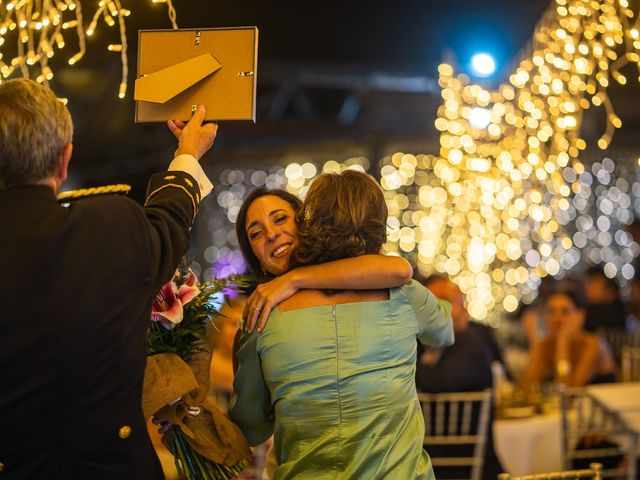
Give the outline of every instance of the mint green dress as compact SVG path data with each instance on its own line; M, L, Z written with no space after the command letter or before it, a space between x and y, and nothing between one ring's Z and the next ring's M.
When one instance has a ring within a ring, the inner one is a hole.
M413 281L405 286L390 290L390 300L361 302L312 307L284 312L274 309L262 333L243 334L237 354L238 365L234 382L234 392L229 413L252 445L260 444L274 434L274 447L278 465L274 479L347 479L362 480L385 479L435 479L430 460L423 448L424 422L415 387L416 339L430 346L451 345L454 337L449 304L439 300L419 283Z

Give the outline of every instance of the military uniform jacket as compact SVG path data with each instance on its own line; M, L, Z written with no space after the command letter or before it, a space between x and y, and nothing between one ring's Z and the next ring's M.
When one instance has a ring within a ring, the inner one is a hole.
M146 355L146 340L152 300L162 285L170 279L189 245L189 233L200 199L199 187L193 177L183 172L166 172L152 177L144 209L126 196L106 195L73 201L67 208L59 205L51 189L43 186L16 186L0 191L0 479L133 480L164 478L147 433L141 409L141 394Z

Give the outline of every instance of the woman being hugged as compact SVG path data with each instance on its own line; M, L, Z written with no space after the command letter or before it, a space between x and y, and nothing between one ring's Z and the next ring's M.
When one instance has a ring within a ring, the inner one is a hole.
M431 346L449 345L454 341L449 304L438 300L420 284L413 281L398 288L382 288L389 285L372 285L370 290L339 290L343 285L322 285L333 291L304 289L288 297L273 309L261 334L244 334L241 339L230 415L253 444L261 443L273 433L277 462L276 479L303 478L373 479L377 478L434 479L429 457L423 450L424 422L415 387L416 338ZM339 175L323 173L312 185L302 208L298 231L289 248L294 250L291 263L305 269L320 268L319 262L356 261L366 255L378 254L386 237L387 210L381 189L369 175L353 171L346 171ZM252 231L255 221L249 211L245 226L252 253L265 265L274 258L263 254L271 251L253 240ZM249 299L249 310L270 308L279 301L267 306L268 294ZM379 280L381 274L367 272L367 278ZM272 296L278 300L286 295L277 293Z

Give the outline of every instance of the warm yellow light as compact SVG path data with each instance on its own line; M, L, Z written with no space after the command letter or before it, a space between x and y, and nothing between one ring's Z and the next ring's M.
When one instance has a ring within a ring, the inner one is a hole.
M81 0L50 0L36 2L32 0L13 0L6 3L3 9L3 0L0 0L0 10L4 10L4 16L0 20L0 48L5 41L5 35L15 30L19 54L10 61L14 68L25 76L33 75L35 80L46 84L53 76L49 61L55 56L54 44L58 50L65 48L67 35L77 35L72 44L77 45L78 51L67 60L70 66L76 64L87 51L86 38L95 34L99 17L103 17L108 26L116 26L114 18L118 17L118 27L122 46L113 50L121 52L122 74L122 83L126 83L128 72L126 45L126 32L123 17L131 14L129 10L119 8L120 0L101 0L86 30L83 27L83 10ZM163 0L167 5L170 20L174 28L178 28L175 21L175 11L171 0ZM5 78L12 74L15 69L3 68L0 62L0 70ZM40 70L35 66L40 64Z
M78 52L68 60L68 64L71 65L73 65L83 57L83 53L82 52Z
M106 24L111 27L115 25L115 21L112 16L106 15L104 15L103 18Z
M605 150L608 148L609 142L607 138L602 137L598 140L597 144L600 149Z
M503 305L505 310L508 312L513 312L517 309L518 305L518 299L513 295L508 295L503 301Z
M109 1L107 4L107 7L111 16L117 16L118 14L118 10L114 2L113 1Z

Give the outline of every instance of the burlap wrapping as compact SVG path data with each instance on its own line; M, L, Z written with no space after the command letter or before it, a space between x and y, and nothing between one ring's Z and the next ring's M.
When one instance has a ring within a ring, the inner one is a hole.
M206 400L209 387L210 352L204 352L198 355L188 364L175 354L156 354L148 357L144 378L142 406L145 417L155 416L178 426L193 449L213 462L231 467L250 456L251 452L247 441L240 429L223 413Z

